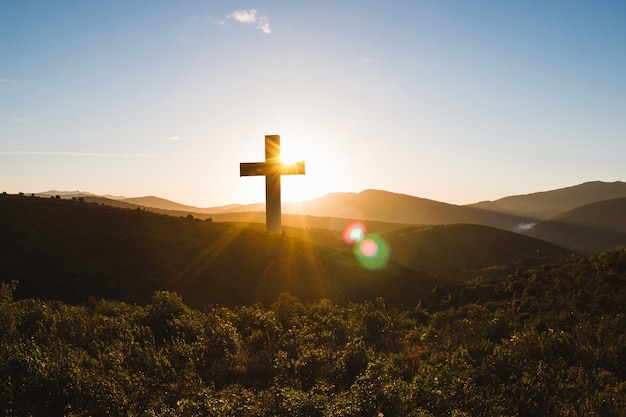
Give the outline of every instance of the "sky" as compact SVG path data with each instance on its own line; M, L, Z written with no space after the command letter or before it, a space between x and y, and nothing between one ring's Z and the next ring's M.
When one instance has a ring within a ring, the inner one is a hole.
M308 200L329 193L380 189L455 204L465 204L575 185L588 181L626 181L626 1L499 1L425 0L370 2L346 0L198 1L151 0L33 1L0 2L0 190L8 193L81 190L103 195L134 197L152 195L200 207L264 202L264 177L239 177L239 163L264 161L264 135L280 134L284 160L306 160L306 176L285 176L282 180L283 201Z

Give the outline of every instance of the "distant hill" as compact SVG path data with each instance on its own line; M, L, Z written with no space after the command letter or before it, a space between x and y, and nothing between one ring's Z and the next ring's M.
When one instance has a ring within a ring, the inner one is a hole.
M605 200L626 197L626 183L619 181L609 183L609 182L594 181L560 189L535 193L505 197L498 200L482 202L465 206L491 211L512 214L537 219L547 219L581 206Z
M619 245L626 246L626 198L619 198L586 205L566 212L553 218L539 223L525 232L525 234L582 252L591 252L602 251Z
M194 213L201 213L205 214L210 213L218 213L230 211L242 207L241 205L233 204L224 206L208 208L201 208L178 203L165 199L153 196L144 197L125 198L121 201L148 208L155 208L164 210ZM245 211L244 209L239 211Z
M392 259L404 265L435 275L455 276L466 270L475 270L522 260L568 255L570 251L544 241L519 234L485 226L466 224L423 226L393 231L384 235L392 249Z
M172 290L178 292L189 305L200 308L207 304L235 305L275 301L280 293L287 291L303 299L328 298L336 302L372 300L379 296L399 305L414 305L435 286L444 282L391 261L384 270L370 271L360 267L349 248L316 245L308 241L227 224L154 214L142 209L122 209L73 200L5 195L0 195L0 281L20 280L17 296L57 299L80 304L93 296L139 303L147 302L155 290Z
M498 200L460 206L402 194L378 190L368 190L357 193L332 193L313 200L297 203L283 201L283 225L305 228L319 228L340 231L350 219L366 220L370 229L379 233L404 228L411 225L476 224L522 233L536 226L538 222L588 204L626 196L626 183L618 181L611 183L595 181L556 190L506 197ZM80 191L70 192L49 191L41 194L47 196L59 195L63 198L73 198L118 207L137 208L177 217L192 216L197 219L211 219L216 222L250 223L265 223L264 204L260 203L245 205L234 204L217 207L201 208L181 204L157 197L117 198L107 198ZM568 242L566 234L561 233L562 237L551 242L573 249L588 248L606 249L606 245L621 238L609 239L602 243L602 237L595 239L592 245ZM611 225L605 224L601 230L611 230ZM575 233L577 229L569 229L569 233ZM584 238L571 235L574 240Z
M528 221L524 217L512 215L470 207L465 207L407 195L378 190L366 190L359 193L334 193L306 202L298 204L285 204L284 212L323 216L343 216L347 213L352 215L356 218L394 223L401 223L414 225L468 223L486 225L510 230L514 230L519 224Z
M89 192L75 190L77 191L64 191L50 190L43 192L35 193L35 196L42 197L54 197L58 196L62 198L83 197L90 196L94 196L96 195Z

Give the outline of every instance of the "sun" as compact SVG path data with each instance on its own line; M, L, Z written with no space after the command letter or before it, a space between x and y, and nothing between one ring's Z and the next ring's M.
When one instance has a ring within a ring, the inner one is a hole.
M309 151L304 143L292 140L287 140L281 139L280 160L285 164L292 164L306 160L306 154L311 152Z
M281 138L281 162L288 164L305 161L306 175L287 175L282 177L282 197L284 201L291 201L293 202L310 200L319 197L332 191L330 187L332 184L328 176L330 171L332 171L332 165L324 155L321 150L316 148L311 142L304 141L292 140L285 138Z

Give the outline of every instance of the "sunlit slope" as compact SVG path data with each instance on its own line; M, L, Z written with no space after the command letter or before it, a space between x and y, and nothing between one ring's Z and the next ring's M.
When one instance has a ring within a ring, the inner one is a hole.
M379 190L366 190L359 193L337 193L329 194L318 199L296 205L285 204L284 212L323 216L341 216L345 213L356 213L363 219L395 223L414 224L447 224L464 223L481 224L511 230L528 219L523 217L471 207L460 206L408 195Z
M140 208L147 211L177 217L185 217L190 215L199 220L211 219L216 222L222 222L239 223L255 227L265 223L266 216L264 211L254 211L230 212L231 206L224 206L223 212L215 213L210 211L215 209L203 209L181 205L176 203L168 204L168 200L152 197L118 200L94 196L79 197L84 202L101 204L114 207L134 209ZM311 228L332 230L340 233L343 228L353 220L349 218L342 218L292 214L282 213L282 225L307 229ZM405 228L411 224L404 223L394 223L371 220L367 222L368 231L379 233ZM155 207L139 204L152 201Z
M586 205L567 212L548 220L541 222L526 232L527 235L542 239L582 252L596 252L605 250L619 245L626 246L626 198L619 198Z
M477 208L529 217L537 219L547 219L578 207L593 203L616 198L626 197L626 183L620 181L610 182L593 181L569 187L524 195L509 196L493 201L482 202L467 206Z
M524 259L541 258L564 255L571 252L544 241L499 229L485 226L465 224L451 225L429 226L417 227L391 232L385 235L392 248L392 258L402 264L432 274L448 276L454 276L466 270L472 270L504 264Z
M383 222L399 225L473 223L513 230L518 225L527 221L525 217L479 208L460 206L408 195L378 190L367 190L359 193L332 193L316 199L300 203L285 202L282 204L283 224L305 227L322 227L332 229L338 227L329 221L324 224L310 219L299 224L295 216L311 216L321 218L336 218L359 219L375 222ZM239 205L211 208L195 208L152 197L124 199L124 202L145 206L148 210L170 214L179 214L190 213L199 218L212 217L214 221L230 221L239 222L264 221L264 204ZM398 227L390 227L386 230L391 230Z
M306 241L230 225L192 219L159 215L141 210L130 210L65 200L0 195L0 281L19 280L18 295L83 302L92 297L103 297L133 302L145 302L155 290L166 289L179 292L187 303L197 308L210 303L237 304L274 301L281 292L288 291L304 299L329 298L336 302L360 301L381 296L394 303L414 305L437 284L433 278L395 263L380 271L367 271L360 267L349 250L318 246Z

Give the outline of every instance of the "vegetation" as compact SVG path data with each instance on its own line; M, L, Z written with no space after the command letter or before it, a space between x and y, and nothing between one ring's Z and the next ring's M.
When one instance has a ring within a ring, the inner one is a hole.
M139 209L123 209L76 201L7 195L0 198L0 281L19 280L16 297L48 298L73 303L85 303L91 296L145 304L156 290L176 291L189 306L200 309L209 304L238 305L262 302L267 306L286 290L304 300L327 298L339 303L370 300L382 296L396 304L414 305L440 281L415 270L391 262L383 271L367 271L361 268L347 245L331 247L292 237L269 234L265 231L186 217L174 217L147 212ZM329 240L331 236L319 234Z
M0 292L0 412L8 416L52 415L83 416L128 415L137 416L625 416L626 411L626 248L617 248L597 255L575 256L546 264L487 271L472 281L436 291L433 302L404 309L388 304L381 298L374 301L336 305L324 299L307 303L286 293L270 306L211 307L200 311L188 307L176 293L157 291L144 306L93 298L82 306L41 299L15 299L16 283L3 283Z
M384 234L393 249L392 258L402 264L433 275L459 278L467 275L468 270L472 275L475 270L495 265L504 265L521 260L540 258L543 262L548 257L568 255L572 252L544 241L512 232L486 226L470 224L455 224L451 225L419 226L394 231Z
M350 251L339 246L326 231L311 231L311 241L301 232L300 238L270 235L253 229L183 217L176 218L135 210L106 207L81 201L1 195L0 200L0 356L0 416L210 416L626 416L626 248L618 247L598 254L516 259L514 255L534 248L536 241L510 248L507 234L467 225L415 229L386 234L388 240L413 242L427 235L443 249L450 244L459 253L457 262L468 262L481 255L477 268L489 264L488 246L481 240L491 233L498 249L491 267L464 271L465 280L453 284L391 262L381 271L362 270ZM472 256L461 256L457 230L470 234L480 247ZM399 250L395 255L417 263L416 252ZM455 259L432 252L440 266Z

